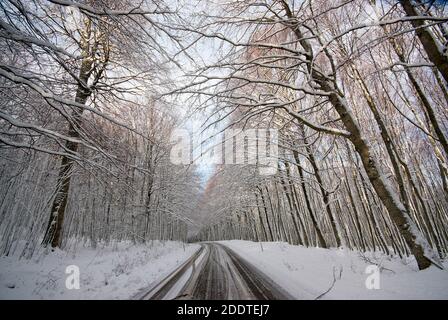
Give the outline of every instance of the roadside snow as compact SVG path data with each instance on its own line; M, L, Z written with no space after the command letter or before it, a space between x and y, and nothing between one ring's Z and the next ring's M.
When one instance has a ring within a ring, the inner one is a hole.
M0 257L0 299L129 299L141 289L149 285L168 271L174 269L194 253L200 246L169 241L163 242L154 241L152 245L133 245L129 243L119 243L109 247L93 249L89 248L79 249L77 253L73 254L58 250L33 260L19 260L15 257ZM80 273L80 289L67 289L65 283L68 276L65 272L68 265L75 265L79 267Z
M328 290L330 291L319 298L321 299L448 299L448 263L444 262L445 270L440 270L433 266L423 271L418 271L414 259L402 260L398 258L392 258L380 253L372 253L364 254L347 250L337 249L306 248L301 246L295 246L280 242L268 242L258 243L249 241L233 240L232 241L219 241L235 251L275 281L297 299L315 299ZM372 273L366 273L366 267L375 263L384 267L380 273L380 289L367 289L366 280ZM333 283L334 287L329 290Z

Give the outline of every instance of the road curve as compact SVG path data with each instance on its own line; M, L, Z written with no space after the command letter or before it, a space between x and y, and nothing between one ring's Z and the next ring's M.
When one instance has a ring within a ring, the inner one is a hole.
M216 243L203 243L198 251L173 272L154 285L140 293L136 298L146 300L186 299L191 300L279 300L292 299L292 297L264 274L232 250L223 245Z

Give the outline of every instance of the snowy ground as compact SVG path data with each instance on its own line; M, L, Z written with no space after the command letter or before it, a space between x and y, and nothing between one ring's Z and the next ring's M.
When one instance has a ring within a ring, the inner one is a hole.
M433 267L419 272L413 259L404 260L387 257L378 253L363 254L347 250L308 248L278 242L262 244L248 241L221 241L263 272L297 299L448 299L448 262L443 271ZM0 299L129 299L143 288L160 279L187 259L198 249L199 245L186 245L176 242L154 242L152 246L134 246L129 243L121 243L112 247L93 249L88 248L80 249L75 254L58 251L30 260L19 260L15 257L0 257ZM66 285L66 268L70 265L77 265L80 271L80 289L67 290ZM380 289L367 289L366 280L371 274L366 274L366 268L374 263L381 267L379 282Z
M434 267L421 271L417 271L417 267L413 259L405 261L398 258L390 258L378 253L363 254L351 251L339 249L332 250L315 248L306 248L278 242L262 244L248 241L232 240L234 241L220 241L229 247L246 259L298 299L315 299L328 290L329 291L318 299L448 299L448 263L445 261L445 270L440 270ZM378 264L384 268L379 275L379 289L366 289L366 279L373 274L371 270L366 274L366 267L373 263ZM334 281L334 287L330 289Z
M177 242L155 242L150 246L135 246L129 243L123 243L110 247L92 249L88 248L80 249L75 255L61 251L56 251L32 260L19 260L15 257L0 257L0 299L129 299L142 288L146 287L182 263L198 249L199 245L188 245ZM66 274L66 268L69 264L79 266L80 276L80 289L66 289L66 279L71 274Z

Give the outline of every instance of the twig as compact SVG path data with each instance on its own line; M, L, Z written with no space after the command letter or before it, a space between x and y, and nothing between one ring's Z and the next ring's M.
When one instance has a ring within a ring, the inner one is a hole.
M339 274L337 278L336 275L336 269L333 265L333 279L332 283L328 289L324 292L315 298L314 300L318 300L324 296L326 294L332 290L336 282L336 281L341 279L343 269L341 265L341 267L339 270Z

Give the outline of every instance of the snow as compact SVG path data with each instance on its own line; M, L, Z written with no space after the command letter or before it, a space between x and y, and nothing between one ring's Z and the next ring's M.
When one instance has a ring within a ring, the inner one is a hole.
M190 267L181 277L169 291L166 295L163 300L170 300L174 299L179 296L179 294L182 289L187 282L190 277L192 273L192 267Z
M188 281L193 274L193 267L202 262L205 256L205 250L199 256L193 263L193 265L188 268L177 281L168 291L162 299L163 300L169 300L174 299L180 295L181 291ZM134 298L138 299L141 297L150 297L164 286L172 279L174 269L167 271L161 278L160 276L160 281L154 281L153 285L145 290L138 293ZM178 267L181 268L181 266Z
M260 243L239 240L219 241L235 251L281 286L297 299L315 299L328 290L320 299L448 299L448 262L444 261L445 271L433 266L419 272L414 258L402 259L395 257L390 257L378 252L363 253L342 249L307 248L300 246L295 246L280 242L266 242ZM367 289L366 281L373 273L366 273L366 268L374 263L384 268L379 275L379 289ZM333 282L335 286L329 290Z
M307 248L280 242L267 242L259 243L248 241L233 240L220 242L232 249L268 276L297 299L336 299L448 299L448 262L444 261L445 271L434 267L419 272L414 259L401 259L397 257L390 257L378 252L363 253L342 249ZM154 241L152 245L134 245L124 242L101 248L79 248L76 253L70 253L59 250L28 260L11 257L0 257L0 299L129 299L139 292L157 282L183 263L200 247L196 244L185 244L170 241L164 242ZM65 283L68 276L65 272L69 265L77 265L80 270L80 289L67 290ZM366 268L374 263L381 266L379 289L367 289L366 280L370 275L366 273ZM184 283L185 279L179 282Z
M155 241L150 245L135 245L127 242L123 242L107 247L94 249L90 248L81 248L74 254L58 250L30 260L20 259L13 257L0 257L0 299L130 299L140 290L159 280L162 275L174 269L181 264L200 247L194 244L187 244L171 241L164 242ZM80 289L66 289L66 279L71 275L66 273L66 268L70 265L75 265L79 267L80 273Z
M442 269L443 267L441 263L437 253L433 250L428 242L422 235L421 231L419 231L415 224L411 219L402 202L400 201L399 196L394 190L389 181L386 177L380 175L380 179L384 185L387 191L392 198L394 203L402 213L406 220L406 224L409 225L409 230L415 238L415 243L421 246L423 250L424 256L437 266ZM377 165L375 165L378 172L381 172Z

